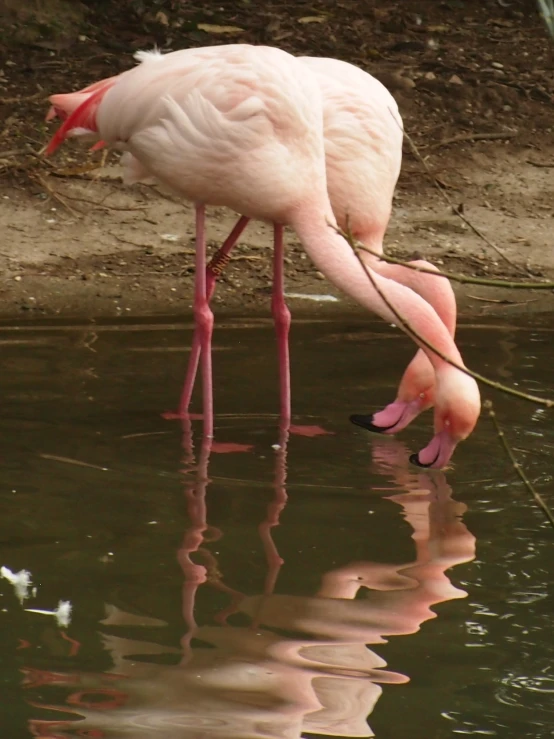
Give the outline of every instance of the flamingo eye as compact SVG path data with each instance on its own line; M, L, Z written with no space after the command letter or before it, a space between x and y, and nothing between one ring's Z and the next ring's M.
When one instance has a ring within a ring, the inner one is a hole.
M420 399L424 400L426 398L426 394L423 392L421 392L419 396L420 398Z

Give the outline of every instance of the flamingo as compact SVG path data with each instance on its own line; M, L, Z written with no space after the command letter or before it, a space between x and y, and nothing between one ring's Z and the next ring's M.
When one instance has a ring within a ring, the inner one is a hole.
M291 320L283 292L283 225L293 227L311 261L336 287L388 322L395 322L395 315L372 284L346 240L338 233L327 189L321 91L316 77L302 61L279 49L238 44L183 50L162 55L158 52L139 52L135 55L140 64L122 75L97 84L94 90L68 115L47 146L46 154L54 152L68 136L92 134L128 154L122 159L130 179L146 172L196 204L196 257L194 315L201 348L204 436L213 437L213 412L211 346L213 324L206 279L205 204L227 206L247 218L256 218L274 223L274 256L275 278L272 305L280 346L281 414L290 419L288 335ZM445 467L458 443L472 432L480 412L480 399L476 381L421 343L435 373L434 438L412 460L421 466ZM407 317L413 330L452 362L464 366L450 332L429 303L407 287L372 270L374 282L398 312Z
M384 86L376 79L352 64L332 58L300 57L301 61L310 67L319 83L323 99L324 129L328 194L337 223L343 231L349 230L355 238L376 254L383 254L383 239L391 214L392 200L401 165L403 128L396 101ZM419 350L402 377L395 401L381 411L371 415L351 415L352 422L372 431L393 434L405 428L417 415L433 406L435 377L432 365L424 351ZM361 252L362 260L375 271L411 288L431 304L454 338L457 312L455 296L449 281L382 261L367 252ZM249 220L242 217L208 266L206 278L209 296L213 295L216 280L227 262L229 253ZM195 335L181 403L181 413L188 412L200 354L199 338ZM424 260L414 260L411 265L436 270L435 266ZM283 278L279 273L275 281L280 283Z

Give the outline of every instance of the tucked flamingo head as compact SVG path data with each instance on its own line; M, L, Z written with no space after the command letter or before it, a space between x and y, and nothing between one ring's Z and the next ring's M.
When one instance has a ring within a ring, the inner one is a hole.
M100 89L109 89L116 80L118 76L113 76L94 83L76 92L60 94L55 94L49 97L51 105L45 120L48 121L58 117L63 121L70 115L86 100L95 92Z
M90 96L90 93L84 94L80 92L75 93L61 94L57 94L50 96L51 107L49 109L45 120L49 121L57 117L59 117L62 121L72 114L76 108Z
M411 456L410 461L420 467L441 468L447 465L458 443L468 437L472 432L477 422L480 412L480 396L477 384L473 378L449 365L440 370L437 374L434 421L435 435L429 444L417 454Z

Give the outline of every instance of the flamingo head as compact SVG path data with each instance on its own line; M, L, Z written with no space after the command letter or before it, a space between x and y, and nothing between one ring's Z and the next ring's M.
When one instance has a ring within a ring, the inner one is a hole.
M431 364L423 352L418 352L407 368L402 378L395 401L387 406L382 410L371 415L352 415L350 421L371 431L389 435L397 433L403 429L422 412L432 407L435 402L435 374Z
M477 384L473 378L449 365L437 372L434 421L435 435L431 441L424 449L410 457L411 462L421 467L441 469L447 465L458 443L468 437L472 432L477 422L481 407L480 396Z

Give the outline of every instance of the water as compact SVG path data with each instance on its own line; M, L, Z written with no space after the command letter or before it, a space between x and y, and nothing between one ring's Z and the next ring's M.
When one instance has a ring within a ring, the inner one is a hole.
M395 385L413 350L407 339L383 325L348 319L338 322L295 322L292 338L294 424L322 427L332 434L287 437L279 430L276 366L271 324L260 320L220 323L215 338L216 441L252 446L250 453L202 454L198 421L192 421L192 438L180 421L161 418L177 399L191 336L190 326L162 324L0 326L2 389L0 427L0 565L30 572L36 591L20 602L10 581L0 578L0 669L3 736L228 739L377 736L396 739L469 736L550 738L554 720L553 533L510 468L490 423L484 416L472 438L458 447L453 468L444 473L417 471L406 460L430 438L430 416L421 417L397 439L382 439L349 425L348 414L378 408L393 398ZM468 365L531 392L554 396L554 360L549 326L502 326L462 326L458 338ZM528 474L552 505L554 434L550 414L518 400L493 395L498 417ZM60 626L55 617L27 609L54 611L61 600L72 602L71 624Z

